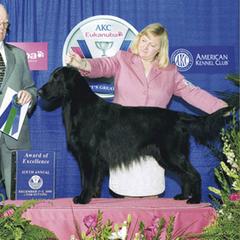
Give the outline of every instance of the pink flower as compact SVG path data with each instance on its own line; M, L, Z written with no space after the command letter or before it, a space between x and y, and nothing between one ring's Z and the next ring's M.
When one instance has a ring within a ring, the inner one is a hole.
M14 214L14 210L12 209L8 209L8 210L4 212L3 216L5 217L9 217L13 215Z
M89 215L85 217L84 217L83 221L85 225L88 229L86 233L87 235L90 234L91 230L90 231L91 227L93 229L96 227L97 223L97 215Z
M154 217L152 221L152 224L146 228L144 230L144 235L145 235L147 240L151 240L157 233L158 226L159 222L159 218L155 217Z
M147 240L150 240L155 236L156 232L156 227L154 226L150 226L144 229L144 234Z
M240 193L239 192L237 193L233 193L229 196L229 200L234 201L239 201L240 199Z

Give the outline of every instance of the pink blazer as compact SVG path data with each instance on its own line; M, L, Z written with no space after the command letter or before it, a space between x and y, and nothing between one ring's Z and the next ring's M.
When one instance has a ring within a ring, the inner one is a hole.
M151 70L147 78L144 73L144 68L139 56L133 54L129 52L119 51L116 55L112 57L92 59L88 59L92 68L91 72L85 72L81 71L81 73L91 78L102 77L114 77L114 83L115 93L114 102L126 106L154 106L164 108L166 108L173 95L179 96L180 97L193 106L198 108L208 113L211 113L226 106L226 103L187 81L185 79L183 75L179 73L176 66L171 64L166 68L160 68L156 65Z

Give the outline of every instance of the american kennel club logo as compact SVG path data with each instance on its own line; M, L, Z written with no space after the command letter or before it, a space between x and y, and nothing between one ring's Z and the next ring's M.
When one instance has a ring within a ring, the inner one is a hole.
M192 66L194 62L194 60L192 54L187 50L182 48L174 51L171 56L171 63L175 63L179 70L179 71L184 72L190 69Z
M89 58L110 57L115 55L118 50L123 50L127 51L131 45L133 38L137 35L137 30L127 22L124 20L114 16L104 15L97 16L91 17L77 24L71 31L67 37L64 46L62 56L63 65L65 65L64 58L67 53L70 49L78 54L82 57ZM91 81L90 86L95 93L104 98L111 99L114 94L114 89L113 84L102 83Z

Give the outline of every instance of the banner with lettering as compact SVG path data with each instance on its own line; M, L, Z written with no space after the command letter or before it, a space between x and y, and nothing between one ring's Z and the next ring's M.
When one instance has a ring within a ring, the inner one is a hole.
M62 62L65 66L65 56L70 50L73 51L82 57L88 58L92 58L107 57L113 56L120 50L128 51L131 45L134 38L138 32L133 26L123 19L119 18L115 16L103 15L98 16L93 16L86 19L78 23L71 31L68 35L65 41L62 54ZM103 98L108 101L112 101L114 94L113 78L104 78L100 79L96 79L96 81L90 80L89 84L92 90L99 96Z
M46 42L9 42L9 44L11 44L15 46L20 48L26 52L27 57L30 70L48 70L48 43Z
M191 46L186 47L182 46L177 48L170 48L171 63L176 64L180 72L189 73L206 73L210 74L223 73L230 73L235 71L235 54L233 46L227 46L221 45L223 46L197 46L189 47Z
M23 200L28 199L51 199L55 198L55 151L36 151L31 150L27 151L22 150L17 152L16 159L16 190L15 199L19 199Z

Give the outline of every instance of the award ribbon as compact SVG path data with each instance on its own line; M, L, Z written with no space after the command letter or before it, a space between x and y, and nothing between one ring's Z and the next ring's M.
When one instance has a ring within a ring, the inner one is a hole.
M12 129L12 135L18 132L20 118L20 114L22 105L20 104L18 104L18 99L16 94L15 96L14 102L13 104L16 110L15 118L13 122Z
M12 127L12 135L18 131L19 121L20 117L21 105L17 103L17 94L15 94L12 99L12 100L7 107L0 118L0 127L2 127L6 121L6 123L4 127L3 132L9 134Z

